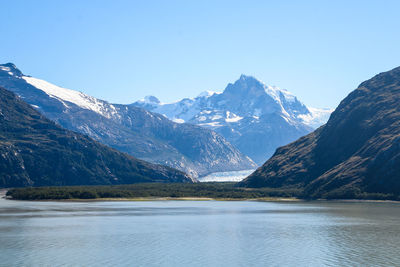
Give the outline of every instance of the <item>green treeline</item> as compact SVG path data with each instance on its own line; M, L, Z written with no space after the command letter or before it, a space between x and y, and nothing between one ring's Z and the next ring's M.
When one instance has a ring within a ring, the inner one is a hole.
M10 189L7 193L7 197L18 200L56 200L79 199L128 198L204 198L227 199L246 199L269 198L289 198L293 197L303 199L315 199L304 193L301 188L239 188L236 183L228 182L223 183L217 182L191 184L179 183L147 183L124 185L86 186L41 187L18 188ZM337 192L333 195L323 195L322 199L363 199L386 200L400 200L398 195L375 193L367 193L355 190L350 195L348 191L344 192Z
M78 186L48 187L18 188L9 190L7 196L13 199L24 200L51 200L74 199L120 198L164 197L169 197L173 198L186 197L220 198L239 199L263 198L268 197L295 197L299 192L294 189L272 189L268 188L252 189L240 188L234 187L235 183L198 183L194 184L172 183L168 184L162 183L144 183L142 184L102 186Z

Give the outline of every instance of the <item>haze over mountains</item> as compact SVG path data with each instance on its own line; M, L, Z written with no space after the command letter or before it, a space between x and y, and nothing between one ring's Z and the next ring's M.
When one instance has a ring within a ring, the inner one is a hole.
M347 96L332 114L329 120L326 124L315 131L286 146L279 148L271 159L247 178L238 184L239 186L254 187L272 187L276 188L295 187L303 189L305 197L322 198L395 198L400 195L400 66L390 71L382 73L360 84L358 88Z
M12 91L47 117L65 128L85 134L109 146L144 160L173 167L186 172L195 178L212 172L251 169L256 167L255 163L218 134L208 129L190 124L177 124L162 116L131 105L111 104L107 102L84 94L80 92L59 87L43 80L24 75L15 65L9 63L0 65L0 86Z
M191 183L196 181L184 173L168 167L153 164L139 160L101 144L84 135L64 129L47 119L13 93L0 87L0 187L6 187L64 185L89 185L126 184L142 182L182 182Z
M220 93L210 92L204 92L194 99L186 98L174 103L166 104L161 103L155 96L148 96L132 104L154 112L162 114L174 121L181 123L186 122L194 124L214 130L223 136L243 153L259 164L263 163L275 152L276 148L289 143L319 127L327 121L332 110L311 108L307 107L288 91L276 87L268 86L251 76L241 75L239 79L232 84L228 84L224 91Z

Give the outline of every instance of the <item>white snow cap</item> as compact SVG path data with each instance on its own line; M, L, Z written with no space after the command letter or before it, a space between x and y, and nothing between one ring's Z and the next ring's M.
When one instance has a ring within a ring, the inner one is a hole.
M138 102L144 103L147 104L159 104L161 103L159 99L156 97L151 95L147 95L149 96L145 96L142 100L141 98Z
M99 100L91 96L89 96L81 92L65 88L60 87L43 80L26 76L21 77L27 82L38 89L43 91L51 97L59 99L65 106L69 106L63 101L67 101L77 105L85 109L91 110L104 116L109 117L116 113L115 107L105 101Z
M207 90L202 92L196 97L209 97L215 94L216 94L216 92Z

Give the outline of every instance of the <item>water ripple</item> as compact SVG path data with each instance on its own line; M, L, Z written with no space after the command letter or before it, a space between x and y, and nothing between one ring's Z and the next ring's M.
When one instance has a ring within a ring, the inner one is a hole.
M400 266L400 256L398 252L400 245L400 205L392 203L351 203L329 202L276 203L260 202L226 202L218 201L196 202L191 201L121 202L29 202L0 200L0 266L225 266L396 266Z

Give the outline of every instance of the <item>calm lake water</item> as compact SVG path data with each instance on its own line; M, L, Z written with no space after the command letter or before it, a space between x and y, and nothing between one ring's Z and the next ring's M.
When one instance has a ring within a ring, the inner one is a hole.
M260 202L184 201L112 202L31 202L0 200L0 266L7 266L268 266L400 266L400 204L392 203L298 202L294 203Z

